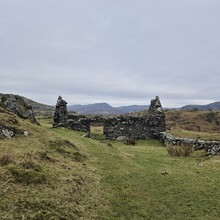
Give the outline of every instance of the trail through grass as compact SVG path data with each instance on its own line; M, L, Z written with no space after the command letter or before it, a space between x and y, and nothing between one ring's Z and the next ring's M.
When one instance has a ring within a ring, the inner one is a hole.
M82 146L90 155L90 162L92 166L96 167L96 171L100 178L100 183L101 187L100 196L105 202L101 208L97 208L97 216L101 219L187 219L214 220L220 219L220 183L219 179L220 171L220 157L207 158L203 152L195 152L192 156L185 158L173 158L169 157L165 148L156 140L138 141L136 146L127 146L120 142L103 140L99 133L91 137L97 140L82 138L80 133L64 129L58 129L53 131L59 135L73 141ZM113 147L107 145L109 142Z

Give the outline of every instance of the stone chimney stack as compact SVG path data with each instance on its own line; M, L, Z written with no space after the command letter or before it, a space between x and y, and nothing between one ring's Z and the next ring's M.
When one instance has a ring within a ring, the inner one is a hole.
M67 103L65 100L64 101L60 95L57 100L56 108L55 111L54 116L54 120L53 127L64 126L68 125L67 124L68 117L67 106L66 107Z
M158 96L156 96L156 98L151 100L151 103L148 111L147 124L150 130L150 132L152 136L152 138L157 138L158 134L161 132L162 132L166 131L166 127L165 114L161 104L160 100Z

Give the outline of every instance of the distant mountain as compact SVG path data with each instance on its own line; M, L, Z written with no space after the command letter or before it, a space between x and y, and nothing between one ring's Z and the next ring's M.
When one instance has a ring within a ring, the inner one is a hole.
M96 104L80 105L73 105L67 106L68 110L69 111L76 112L80 114L124 114L136 112L141 112L147 110L149 106L147 105L133 105L127 106L113 107L107 103L94 103ZM40 115L51 115L53 114L55 110L55 106L52 106L40 103L37 102L32 100L25 97L22 97L26 103L32 106L34 112ZM220 101L216 102L205 105L187 105L177 109L184 110L192 110L196 109L201 110L220 110ZM170 110L172 109L164 108L166 110Z
M128 113L141 111L149 109L147 105L133 105L129 106L113 107L107 103L94 103L96 104L82 105L74 105L68 106L68 111L74 111L81 114L124 114Z
M74 111L81 114L121 114L121 112L107 103L94 103L96 104L82 105L74 105L68 106L68 111Z
M55 111L55 107L53 106L48 105L36 102L32 100L25 97L22 97L27 104L32 106L33 111L36 113L42 114L43 112L43 114L46 113L51 113L51 114Z
M116 107L114 108L120 111L120 112L126 114L126 113L137 112L145 110L146 110L150 107L147 105L129 105L131 106L126 106Z
M220 102L213 102L215 103L211 103L206 105L188 105L184 106L181 108L179 109L184 110L191 110L195 109L202 110L220 110Z

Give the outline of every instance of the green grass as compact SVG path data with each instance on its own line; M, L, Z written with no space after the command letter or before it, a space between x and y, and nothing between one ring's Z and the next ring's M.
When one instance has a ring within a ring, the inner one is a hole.
M95 210L101 200L96 192L99 187L99 176L94 172L94 168L88 164L89 157L85 151L75 144L72 137L71 142L61 137L54 132L46 122L42 123L43 127L33 125L27 121L23 120L17 118L19 123L16 126L23 130L28 130L31 134L27 137L20 135L11 139L4 139L0 140L0 157L6 155L11 157L11 162L2 164L5 166L0 166L0 219L41 219L96 219ZM7 153L10 148L10 155Z
M101 130L97 127L92 129L91 138L82 137L83 133L62 128L52 129L48 121L40 120L42 127L34 126L27 122L19 120L22 129L30 131L31 135L27 137L17 137L13 139L5 139L0 141L0 153L5 154L10 146L14 161L0 168L0 219L115 219L153 219L157 220L172 219L179 219L218 220L220 215L220 183L219 179L220 157L206 157L204 152L194 152L190 157L182 158L169 157L165 147L159 142L155 140L137 141L136 146L129 146L117 141L104 140ZM32 175L34 173L38 176Z
M68 139L73 138L83 144L85 148L91 156L92 165L97 168L97 171L100 176L101 191L99 195L105 199L104 207L97 209L99 218L102 219L205 219L219 219L220 213L220 193L219 189L220 185L219 179L220 157L207 158L203 152L195 152L192 156L185 158L171 158L162 144L155 140L139 141L136 146L129 146L125 145L121 142L100 140L86 139L82 140L77 133L72 131L56 130L56 133ZM112 147L108 147L106 143L111 143ZM100 138L100 132L96 132L98 133Z

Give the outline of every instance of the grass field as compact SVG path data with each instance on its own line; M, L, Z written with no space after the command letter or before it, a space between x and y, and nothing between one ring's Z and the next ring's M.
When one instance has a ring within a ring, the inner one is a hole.
M220 169L220 157L206 157L204 152L194 152L190 157L182 158L173 158L168 155L165 147L159 142L155 140L138 141L135 146L129 146L117 141L111 141L103 139L101 127L92 127L91 139L82 137L82 133L62 128L50 129L49 121L41 120L42 127L33 126L29 122L18 120L22 127L32 133L29 137L19 137L14 139L0 140L0 156L6 153L10 147L14 163L0 167L0 219L127 219L182 219L215 220L220 219L220 183L219 179Z
M105 208L98 209L98 215L100 219L211 219L219 219L220 213L220 194L219 190L220 184L219 179L220 157L207 158L203 152L196 152L191 157L185 158L173 158L169 157L166 150L162 144L155 140L141 141L135 146L127 146L120 142L110 141L106 141L101 135L101 131L97 127L92 129L92 139L88 139L84 141L84 145L92 158L91 157L92 166L96 167L100 178L100 183L101 189L100 196L105 200ZM76 132L60 130L56 130L56 133L69 139L73 138L75 141L79 138Z

